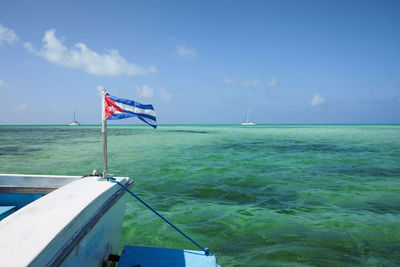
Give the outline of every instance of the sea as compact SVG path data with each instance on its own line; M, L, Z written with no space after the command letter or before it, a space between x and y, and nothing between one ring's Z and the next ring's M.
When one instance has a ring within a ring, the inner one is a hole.
M110 125L108 129L108 171L116 176L126 176L135 180L134 192L198 243L216 255L218 263L223 266L400 266L400 125L260 125L248 127L237 125L161 125L155 130L145 125ZM101 126L0 126L0 173L74 175L84 175L96 170L103 171L103 151ZM197 250L195 246L136 200L128 197L120 245L134 245Z

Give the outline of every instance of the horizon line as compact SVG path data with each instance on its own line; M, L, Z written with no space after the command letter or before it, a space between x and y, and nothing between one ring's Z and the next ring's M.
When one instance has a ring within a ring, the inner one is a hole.
M252 127L256 127L260 125L400 125L400 123L258 123ZM103 126L100 122L99 124L82 124L77 126L73 126L66 124L0 124L0 126L68 126L74 128L78 128L82 126ZM157 124L157 126L163 126L184 125L231 125L244 126L239 123L165 123L161 124ZM107 126L113 127L114 126L149 126L144 124L108 124Z

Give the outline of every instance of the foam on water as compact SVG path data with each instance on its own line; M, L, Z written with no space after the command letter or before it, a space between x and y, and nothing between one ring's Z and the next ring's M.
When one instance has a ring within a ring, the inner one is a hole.
M198 242L216 253L219 263L226 266L333 266L376 265L395 266L400 264L400 125L263 125L251 127L209 125L161 126L156 130L143 126L109 126L109 171L119 176L128 176L136 180L134 191ZM102 138L99 126L0 126L0 173L15 173L83 175L95 169L102 170ZM128 200L121 244L194 249L192 245L135 200Z

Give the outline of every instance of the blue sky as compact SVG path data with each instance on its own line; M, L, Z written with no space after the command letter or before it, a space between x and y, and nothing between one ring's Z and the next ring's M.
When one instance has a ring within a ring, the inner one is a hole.
M82 124L99 124L101 120L101 102L99 90L104 87L113 95L155 105L159 124L188 123L239 123L244 121L248 107L256 123L400 123L400 1L284 1L47 1L30 1L2 0L0 11L0 89L2 106L0 124L66 124L71 122L74 109ZM120 123L141 123L136 119L127 119Z

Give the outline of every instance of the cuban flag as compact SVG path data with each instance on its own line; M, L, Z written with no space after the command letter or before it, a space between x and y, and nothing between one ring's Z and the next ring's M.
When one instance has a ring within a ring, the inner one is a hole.
M116 120L128 118L133 117L137 117L144 122L155 128L157 127L156 114L152 105L148 104L145 105L132 100L125 99L109 95L110 94L106 93L104 99L104 120Z

